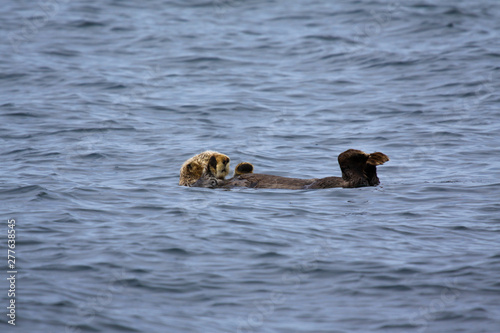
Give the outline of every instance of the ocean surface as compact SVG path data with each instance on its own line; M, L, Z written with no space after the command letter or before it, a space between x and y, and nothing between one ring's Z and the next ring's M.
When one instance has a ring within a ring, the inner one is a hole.
M388 1L213 0L141 1L26 0L4 2L0 16L0 236L0 332L32 333L89 332L269 333L406 332L500 332L500 2L492 0ZM294 190L244 189L218 190L178 186L179 170L184 160L209 148L230 155L232 167L245 160L254 164L256 172L303 178L340 176L337 155L350 148L387 153L391 161L377 168L381 186L354 189ZM8 222L15 218L16 327L8 323L9 289L7 258Z

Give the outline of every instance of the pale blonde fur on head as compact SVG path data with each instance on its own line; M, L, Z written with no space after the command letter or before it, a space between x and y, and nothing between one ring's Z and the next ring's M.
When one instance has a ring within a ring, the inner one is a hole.
M216 174L217 179L223 179L227 176L229 172L229 168L230 160L228 156L218 152L212 151L206 151L192 157L186 161L185 161L180 170L180 176L179 185L186 186L190 186L196 182L201 176L208 162L213 155L216 159L217 163Z

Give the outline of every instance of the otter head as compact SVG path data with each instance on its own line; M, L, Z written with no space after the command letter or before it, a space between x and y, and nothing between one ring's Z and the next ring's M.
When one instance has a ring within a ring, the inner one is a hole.
M218 179L224 179L228 175L229 171L229 164L230 160L228 156L214 151L206 151L197 155L196 155L185 161L181 168L180 172L180 176L179 185L189 186L196 182L201 176L210 158L212 157L216 158L217 166L214 173Z
M342 173L342 178L354 187L363 186L372 186L380 184L376 171L376 165L381 165L390 159L384 154L379 152L368 154L362 151L353 149L349 149L339 155L338 160Z
M190 186L195 187L199 187L214 188L219 187L219 183L222 181L217 177L218 168L219 164L215 156L211 156L201 176L195 183Z

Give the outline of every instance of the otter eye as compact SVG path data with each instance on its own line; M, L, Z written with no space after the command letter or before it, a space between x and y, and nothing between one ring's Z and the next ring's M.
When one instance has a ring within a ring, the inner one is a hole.
M210 184L212 187L216 187L217 185L217 181L214 179L213 178L210 182Z

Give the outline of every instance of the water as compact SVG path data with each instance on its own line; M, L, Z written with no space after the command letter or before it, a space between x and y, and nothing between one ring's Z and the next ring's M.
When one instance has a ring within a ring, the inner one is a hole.
M6 4L0 16L0 114L2 245L1 332L498 332L500 328L500 180L499 43L500 4L495 1L379 1L146 1L53 1L37 3L24 1ZM380 187L307 191L238 189L228 191L177 187L179 169L185 159L208 148L230 155L233 167L242 160L254 163L257 172L307 178L341 175L335 157L348 148L387 153L391 160L379 169ZM16 218L16 328L7 323L7 219Z

